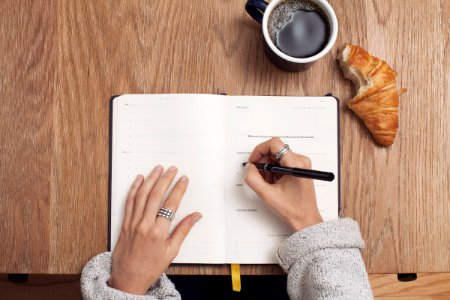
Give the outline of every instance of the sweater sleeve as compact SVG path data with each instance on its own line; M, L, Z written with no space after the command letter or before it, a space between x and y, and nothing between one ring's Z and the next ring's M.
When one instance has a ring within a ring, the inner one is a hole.
M123 300L145 300L168 299L174 300L177 299L181 299L180 293L176 290L174 285L165 274L162 274L155 284L151 286L146 295L134 295L109 287L107 283L111 273L112 261L111 252L105 252L96 256L89 261L83 269L81 277L81 290L84 299L89 300L112 299Z
M346 218L320 223L304 229L290 236L279 249L277 254L280 265L288 274L287 288L290 299L373 299L368 277L360 251L364 246L364 242L361 237L358 224L353 220Z

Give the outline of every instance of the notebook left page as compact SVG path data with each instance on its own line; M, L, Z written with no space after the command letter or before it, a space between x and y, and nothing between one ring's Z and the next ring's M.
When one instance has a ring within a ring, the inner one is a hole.
M225 259L224 206L225 133L225 103L221 95L195 95L173 94L171 95L124 95L115 99L113 105L112 175L111 200L111 249L113 250L119 234L123 219L125 200L131 184L138 174L148 175L154 166L161 164L166 168L175 164L179 170L176 180L185 173L190 181L188 188L174 219L171 230L184 217L194 211L202 212L203 216L194 227L184 242L174 263L223 263Z

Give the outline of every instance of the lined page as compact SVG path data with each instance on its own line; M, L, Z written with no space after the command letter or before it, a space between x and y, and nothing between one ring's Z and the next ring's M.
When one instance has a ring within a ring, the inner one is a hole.
M249 188L244 185L243 178L244 171L241 164L248 159L252 149L258 144L274 136L281 137L284 142L290 145L293 151L311 157L313 169L332 172L336 175L334 182L314 181L319 210L325 221L338 218L338 168L337 101L331 97L251 97L239 96L230 98L228 102L227 139L226 227L227 245L226 257L228 263L277 263L275 254L277 249L281 244L292 232L255 195L249 192Z
M223 263L225 256L224 208L225 128L225 102L220 100L224 96L208 95L190 95L175 94L171 95L123 95L113 101L113 137L111 229L111 249L113 249L119 234L123 219L125 200L131 184L138 174L148 175L154 166L161 164L167 169L171 164L179 167L177 179L185 173L191 182L172 223L172 229L184 217L194 211L201 211L204 217L198 221L184 242L175 262L192 263Z

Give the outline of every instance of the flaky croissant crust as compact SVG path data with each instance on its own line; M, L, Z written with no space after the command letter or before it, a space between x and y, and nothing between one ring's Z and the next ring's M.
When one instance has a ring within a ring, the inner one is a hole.
M358 90L356 96L348 102L348 107L358 115L362 120L371 133L375 141L381 145L388 146L393 143L398 127L398 117L399 95L397 88L396 77L396 72L384 61L371 55L361 47L349 44L345 44L338 56L339 61L345 77L353 81Z

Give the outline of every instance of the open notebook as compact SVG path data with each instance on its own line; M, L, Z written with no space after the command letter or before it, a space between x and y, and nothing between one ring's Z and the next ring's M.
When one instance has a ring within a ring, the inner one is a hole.
M126 198L130 185L138 174L148 174L155 165L161 164L166 168L173 164L179 167L179 176L186 173L191 181L173 222L173 226L192 211L200 211L203 216L186 239L174 263L226 263L257 264L276 263L276 249L292 232L258 199L251 196L243 182L243 163L256 145L274 136L281 137L294 151L310 156L314 169L332 172L337 176L333 182L314 181L320 212L325 220L337 218L339 201L338 102L334 97L227 96L223 95L182 94L155 95L122 95L112 100L112 130L110 224L110 249L114 249L122 223Z

